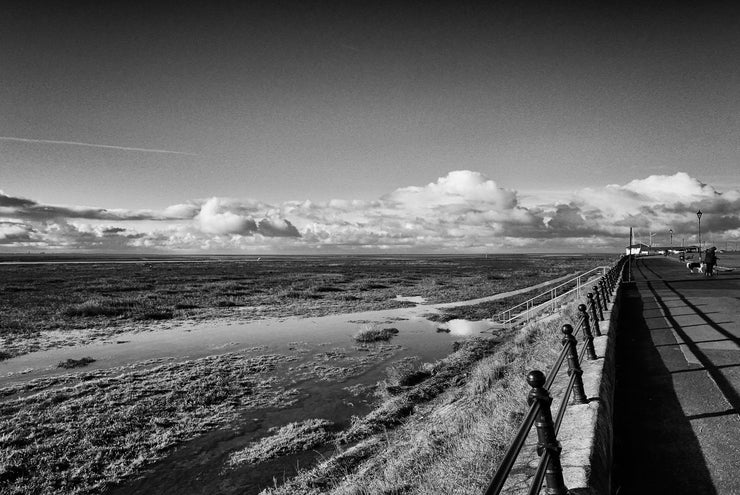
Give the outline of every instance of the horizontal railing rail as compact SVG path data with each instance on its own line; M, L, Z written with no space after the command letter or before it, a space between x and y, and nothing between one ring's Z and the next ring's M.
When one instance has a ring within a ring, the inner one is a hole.
M528 321L535 315L539 314L545 308L555 309L555 304L559 301L570 295L575 293L576 297L580 297L584 286L584 282L600 271L603 278L609 269L609 266L600 266L589 270L575 277L512 307L496 314L492 320L503 325L508 325L515 321L522 319ZM566 287L568 287L568 289L558 293Z
M601 335L599 322L604 320L603 310L608 310L608 304L623 276L626 264L626 257L622 257L614 266L605 268L602 276L587 295L587 304L579 304L578 309L580 316L575 328L568 323L561 327L563 348L547 376L536 369L527 375L527 381L531 388L528 397L529 409L521 425L499 465L484 495L498 495L502 491L514 465L525 444L533 425L537 428L537 451L540 461L531 479L528 495L535 495L540 492L544 483L547 487L547 494L568 494L563 478L560 460L560 446L557 436L572 394L574 403L583 404L587 402L583 386L581 364L584 359L593 360L597 359L593 343L594 335ZM550 406L553 400L549 392L565 361L567 361L569 380L563 392L556 416L553 421ZM582 329L582 345L579 350L576 337Z

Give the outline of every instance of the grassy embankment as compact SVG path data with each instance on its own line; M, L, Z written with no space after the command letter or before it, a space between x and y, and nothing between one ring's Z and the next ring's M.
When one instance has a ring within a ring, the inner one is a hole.
M366 416L355 418L345 431L331 432L331 426L319 418L289 425L230 457L232 465L247 462L257 465L282 453L316 448L331 442L336 446L336 454L280 485L262 492L271 495L332 493L346 495L389 493L419 494L438 493L481 493L490 480L494 466L498 463L527 409L526 400L528 389L524 376L532 369L547 370L560 352L560 328L564 322L572 321L573 311L568 309L566 314L491 338L475 338L462 343L456 352L435 363L401 362L389 368L387 380L378 385L376 392L380 399L379 406Z
M0 265L0 360L36 350L88 342L128 330L153 328L185 322L221 319L244 321L271 317L314 316L410 306L414 303L393 300L396 295L421 296L431 303L460 301L528 286L605 263L607 256L557 257L503 256L489 259L469 257L392 258L380 260L369 258L282 258L259 262L239 260L213 260L207 263L40 265Z

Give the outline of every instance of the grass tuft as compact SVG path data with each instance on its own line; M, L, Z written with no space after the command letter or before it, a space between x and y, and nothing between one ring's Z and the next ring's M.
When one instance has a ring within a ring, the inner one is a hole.
M332 434L327 430L334 425L331 421L321 419L308 419L303 421L291 423L279 428L275 427L268 431L273 434L251 444L245 448L230 454L226 464L233 467L245 464L256 464L288 454L306 451L331 440Z
M139 301L128 299L113 300L91 299L78 304L75 304L65 309L64 316L79 316L88 317L105 316L109 317L114 316L121 316L133 312L131 311L140 305Z
M390 340L393 336L399 333L398 329L394 328L379 328L372 326L370 326L363 329L356 334L354 336L355 341L365 343Z

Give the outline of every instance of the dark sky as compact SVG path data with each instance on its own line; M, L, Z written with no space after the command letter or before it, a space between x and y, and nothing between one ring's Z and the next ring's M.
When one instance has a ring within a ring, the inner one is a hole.
M269 201L336 198L369 199L406 185L425 184L455 169L477 170L503 185L525 191L558 191L683 171L714 185L738 186L740 19L736 7L698 3L688 8L650 1L639 4L495 2L491 5L459 2L246 2L242 3L82 2L4 2L0 24L0 136L31 141L0 139L0 188L41 201L119 207L161 207L191 198L215 196L254 197ZM47 140L179 153L149 152L54 143Z

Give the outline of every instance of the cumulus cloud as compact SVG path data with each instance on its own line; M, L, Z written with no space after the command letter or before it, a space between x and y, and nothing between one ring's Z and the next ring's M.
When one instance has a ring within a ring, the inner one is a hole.
M633 227L652 232L666 232L672 229L675 234L685 237L693 236L697 230L696 211L703 210L702 224L705 232L720 235L737 227L740 219L740 191L732 191L721 192L712 186L681 172L671 175L656 175L641 179L633 180L623 185L608 185L602 188L594 188L584 189L573 194L570 207L576 209L586 222L597 228L596 232L617 234Z
M544 228L543 219L519 206L516 192L502 187L478 172L460 170L452 172L424 186L402 187L373 201L334 200L325 203L299 202L287 203L282 206L307 240L321 245L398 248L447 249L469 248L485 245L484 240L503 239L506 235Z
M634 194L638 200L649 204L688 203L705 200L720 195L714 188L705 184L683 172L679 172L671 176L656 175L641 179L632 180L624 186L612 185L606 187L608 191L620 192Z
M205 202L195 218L202 232L219 235L232 234L248 235L254 232L257 228L256 223L253 218L235 212L227 208L223 201L218 198L214 197Z
M254 219L252 212L257 210L261 205L254 202L246 203L214 197L206 201L201 207L200 211L195 218L201 231L208 234L225 235L236 235L247 236L257 234L268 237L300 237L299 231L288 221L280 217L270 218Z
M400 188L384 197L385 200L404 205L409 208L436 208L448 206L458 206L467 207L478 204L485 204L497 210L507 210L516 207L517 203L516 193L498 186L494 181L487 178L482 173L464 170L448 172L448 175L422 187L413 186Z
M178 204L169 206L163 210L163 217L173 219L191 219L195 217L200 210L200 205L193 203L189 203L187 204Z
M524 206L517 191L502 186L477 171L456 170L425 185L401 187L373 200L335 199L328 201L288 201L274 206L255 199L221 198L194 199L160 210L119 210L73 206L44 205L32 200L0 193L0 246L69 249L146 249L229 252L313 252L332 251L359 252L385 250L412 252L479 252L483 250L567 250L620 249L625 244L630 226L645 234L673 229L676 236L692 236L696 229L696 211L701 208L703 233L737 239L740 235L740 191L721 191L685 173L651 176L627 182L560 193L554 202L540 198L536 205Z

